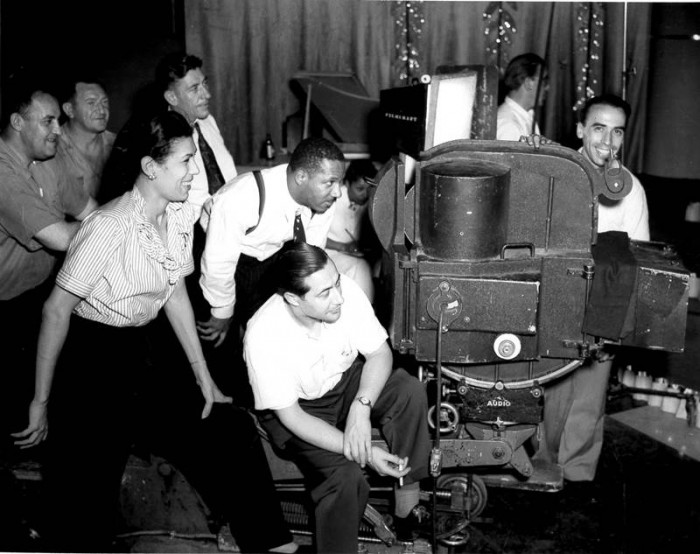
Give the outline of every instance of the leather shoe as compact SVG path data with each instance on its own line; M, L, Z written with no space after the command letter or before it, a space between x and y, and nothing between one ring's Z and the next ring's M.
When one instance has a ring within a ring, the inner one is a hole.
M412 510L407 517L403 518L398 517L394 517L394 527L398 541L405 542L411 542L418 538L431 538L433 531L433 521L432 514L429 508L422 504L418 504ZM457 533L465 528L469 523L463 513L459 512L443 511L439 510L436 515L437 517L435 532L436 539L446 538Z

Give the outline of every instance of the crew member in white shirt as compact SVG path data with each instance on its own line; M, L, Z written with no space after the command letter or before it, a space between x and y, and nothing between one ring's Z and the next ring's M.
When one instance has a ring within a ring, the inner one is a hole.
M522 136L540 135L539 127L534 121L534 109L543 103L548 89L546 68L544 60L538 55L531 53L526 53L513 58L506 69L503 83L507 90L504 102L498 107L497 122L497 140L520 141Z
M367 213L371 188L373 184L372 180L376 173L376 169L370 160L352 160L346 171L345 178L341 188L341 195L336 204L335 214L329 232L325 250L341 273L353 279L372 302L374 298L374 288L372 270L370 263L365 256L364 249L369 242L364 235L371 230L367 228Z
M412 540L415 532L420 533L413 510L419 510L420 480L428 476L430 445L427 421L427 399L424 385L401 368L394 369L386 332L377 319L367 298L352 280L340 274L324 250L304 242L285 245L277 257L273 273L276 291L249 321L245 337L245 357L252 386L261 423L268 432L272 442L298 464L305 476L315 511L315 538L318 552L357 552L359 523L371 490L362 469L369 466L379 474L396 478L394 514L399 540ZM371 424L380 428L390 450L371 444Z
M562 466L564 477L567 481L592 481L595 476L603 444L604 418L607 387L613 360L611 353L602 352L598 359L590 359L570 375L553 383L545 388L544 430L545 444L541 445L539 455ZM576 135L584 142L580 151L586 160L601 174L618 155L623 145L630 109L628 102L614 95L602 95L588 100L581 110ZM622 165L622 170L631 177L632 191L620 200L599 199L598 212L598 233L613 231L625 232L631 240L646 241L650 240L648 207L644 189L638 179Z

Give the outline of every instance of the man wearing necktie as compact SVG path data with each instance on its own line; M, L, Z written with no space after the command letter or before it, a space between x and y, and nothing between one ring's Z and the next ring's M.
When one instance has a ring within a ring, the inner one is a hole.
M289 163L261 170L259 184L252 173L242 174L222 188L213 201L202 265L201 289L211 309L211 316L208 321L198 323L201 338L218 346L225 339L232 317L236 323L235 334L238 338L238 325L244 326L259 306L274 292L266 288L264 275L274 256L284 243L291 240L307 242L321 247L325 245L344 173L344 156L335 144L323 138L309 138L301 142L294 151Z
M194 128L194 138L197 148L194 160L200 170L193 178L188 200L195 208L201 225L195 225L193 252L195 271L187 278L188 288L197 317L204 317L208 309L198 285L201 258L204 248L206 227L208 222L208 213L212 197L226 182L234 178L238 174L232 157L225 145L217 124L209 109L210 94L206 77L202 70L202 59L185 53L172 53L162 58L157 67L155 75L157 88L161 91L169 109L180 113Z
M194 138L197 148L194 160L201 171L194 176L188 200L199 211L205 214L201 222L206 229L206 214L213 194L226 182L234 178L237 174L233 158L226 147L216 122L209 110L210 94L206 77L202 70L202 60L196 56L178 53L165 56L156 68L156 83L170 109L182 114L195 129Z
M148 120L160 110L167 109L180 113L194 128L193 139L197 147L194 160L200 171L193 177L188 202L194 207L201 224L194 228L197 233L206 229L208 207L211 202L211 197L223 184L237 176L237 171L233 159L225 144L217 123L209 110L210 95L206 77L202 70L202 59L183 53L172 53L164 57L156 66L154 86L145 89L135 105L132 116L119 132L104 171L100 202L104 203L122 194L132 187L135 175L130 175L124 168L134 164L129 155L133 148L133 133L141 121ZM203 232L194 238L201 239L202 245L199 254L203 248ZM195 264L200 263L195 244Z

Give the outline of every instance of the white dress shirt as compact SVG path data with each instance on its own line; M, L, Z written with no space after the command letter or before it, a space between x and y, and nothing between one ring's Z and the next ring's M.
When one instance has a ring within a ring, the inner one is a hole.
M627 233L630 239L641 241L650 241L648 205L645 192L643 187L637 178L625 168L622 169L628 172L632 178L633 185L631 192L620 200L612 201L600 197L598 207L598 232L615 231L622 231Z
M262 217L258 217L260 195L253 173L244 173L225 185L214 195L208 228L206 246L202 258L200 283L205 298L212 307L211 313L215 318L226 319L233 315L236 297L234 276L240 255L244 254L262 262L278 251L284 243L293 238L293 225L296 213L300 211L307 242L323 248L335 210L335 203L324 214L313 214L310 209L295 202L289 192L287 184L287 163L261 170L265 185L265 201ZM247 230L257 225L253 232L246 234Z
M341 195L336 202L336 211L327 237L339 243L350 243L358 241L361 229L362 220L368 208L368 203L361 205L352 202L349 197L347 185L340 185Z
M631 240L650 241L650 235L648 206L645 191L639 180L626 168L622 165L622 169L630 175L632 180L632 189L628 195L619 200L609 200L603 197L598 198L598 217L597 232L617 231L626 232ZM583 154L583 146L577 151Z
M228 182L237 176L237 171L232 157L225 145L218 127L213 116L209 114L207 118L196 121L204 138L214 153L219 167L224 178L224 182ZM201 153L198 148L194 158L200 173L194 175L188 199L189 203L195 208L195 215L199 219L204 205L210 198L207 176L205 171ZM195 145L197 145L199 136L195 127L193 138ZM206 221L202 222L206 228Z
M497 120L497 140L503 140L518 141L522 135L530 135L532 132L532 125L534 117L534 110L526 110L516 102L509 97L506 97L504 102L498 107ZM535 134L540 134L539 126L535 125Z

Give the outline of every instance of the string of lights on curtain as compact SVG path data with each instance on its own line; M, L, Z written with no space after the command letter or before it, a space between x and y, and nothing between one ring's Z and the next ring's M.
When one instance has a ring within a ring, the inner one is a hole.
M410 84L415 79L420 79L421 63L419 51L423 25L425 21L422 1L396 1L393 6L393 14L396 42L395 46L396 56L394 64L394 73L401 84Z
M514 18L510 10L517 11L517 4L513 2L491 2L483 12L485 48L487 56L487 64L493 64L500 68L501 72L504 72L510 60L510 52L512 44L513 35L517 34L517 30Z
M604 2L582 2L577 4L575 11L575 47L573 64L577 74L576 83L576 101L573 106L574 111L578 110L587 99L599 93L602 71L602 37L605 23L604 16ZM426 17L426 8L421 0L395 1L392 12L395 30L395 50L396 54L393 66L396 83L408 85L419 80L423 71L421 56L421 39ZM518 2L489 2L482 14L486 58L485 63L496 65L503 73L512 56L512 45L518 30L516 22L518 6Z
M576 32L575 36L576 46L574 66L579 73L576 85L576 92L577 100L573 107L575 112L584 104L587 99L600 93L599 89L600 79L603 69L601 51L601 45L604 23L604 7L602 3L579 3L576 9Z

